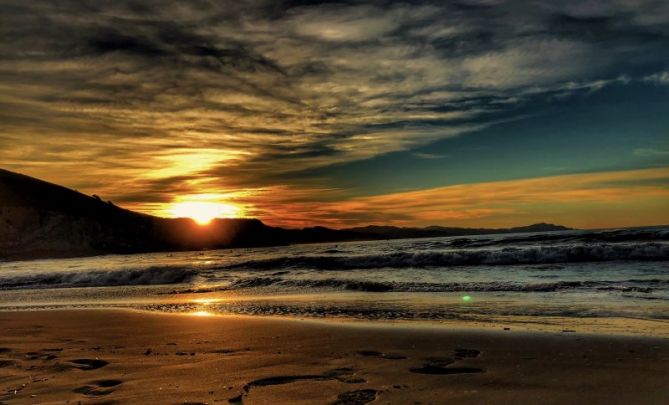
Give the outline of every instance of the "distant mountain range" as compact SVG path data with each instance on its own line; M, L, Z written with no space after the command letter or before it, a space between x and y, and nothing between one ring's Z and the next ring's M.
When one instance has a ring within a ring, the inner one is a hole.
M504 233L560 231L570 229L562 226L543 223L507 229L461 228L434 226L423 228L409 228L389 226L369 226L336 230L323 227L312 227L301 229L289 229L267 226L257 219L216 219L204 228L188 218L167 219L138 213L120 208L95 196L89 196L70 189L20 174L0 169L0 259L7 260L82 256L112 253L130 253L239 247L273 246L304 243L433 237Z

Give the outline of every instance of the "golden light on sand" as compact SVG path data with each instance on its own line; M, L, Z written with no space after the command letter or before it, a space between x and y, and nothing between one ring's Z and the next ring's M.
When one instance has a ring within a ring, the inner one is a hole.
M184 217L191 218L197 223L201 225L206 225L211 222L214 218L237 218L243 215L241 207L233 204L227 203L200 201L185 201L173 204L170 211L173 217Z
M222 299L218 298L196 298L198 299L193 299L192 302L204 305L210 305L210 304L222 301Z
M210 312L206 311L198 311L190 313L190 315L200 317L206 317L214 315Z

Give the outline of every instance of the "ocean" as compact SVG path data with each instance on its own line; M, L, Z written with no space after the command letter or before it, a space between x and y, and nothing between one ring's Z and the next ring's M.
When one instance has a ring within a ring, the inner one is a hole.
M0 310L22 310L72 308L130 308L142 310L199 314L237 314L310 318L441 322L450 320L507 323L549 323L557 319L598 319L629 318L669 323L669 226L613 230L491 235L295 245L275 247L105 256L66 259L0 262Z

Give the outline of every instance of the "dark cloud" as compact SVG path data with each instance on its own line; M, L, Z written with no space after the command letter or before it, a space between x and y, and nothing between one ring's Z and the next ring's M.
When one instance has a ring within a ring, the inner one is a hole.
M549 19L549 29L545 34L565 37L581 41L600 43L610 43L616 46L631 44L645 46L649 42L666 40L669 33L664 27L647 27L634 25L630 19L631 15L611 16L593 16L581 17L565 14L558 14Z
M17 169L33 167L46 156L86 165L92 157L116 156L90 175L125 167L136 168L126 176L149 176L152 180L139 184L121 180L127 201L149 200L165 191L184 192L196 181L206 180L220 187L267 187L277 184L300 184L305 180L293 174L311 168L339 164L415 147L514 118L520 106L536 98L561 97L580 91L591 91L623 76L662 85L669 51L669 6L663 1L562 2L544 1L344 1L338 2L254 0L234 2L188 1L8 1L0 5L0 130L12 134L13 143L0 137L0 160L13 162ZM156 160L155 151L169 148L219 150L222 158L183 175L156 180L150 176L166 162ZM76 145L86 145L87 152L76 151ZM235 151L243 153L233 158L224 157ZM71 147L58 149L59 141Z

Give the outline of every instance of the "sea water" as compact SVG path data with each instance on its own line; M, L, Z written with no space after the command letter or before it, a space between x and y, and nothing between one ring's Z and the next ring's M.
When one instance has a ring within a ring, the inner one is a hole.
M616 230L556 232L293 245L276 247L103 256L67 259L0 262L0 310L115 307L186 313L220 313L376 320L467 321L496 321L516 318L539 323L550 318L629 318L669 322L669 227L654 227Z

